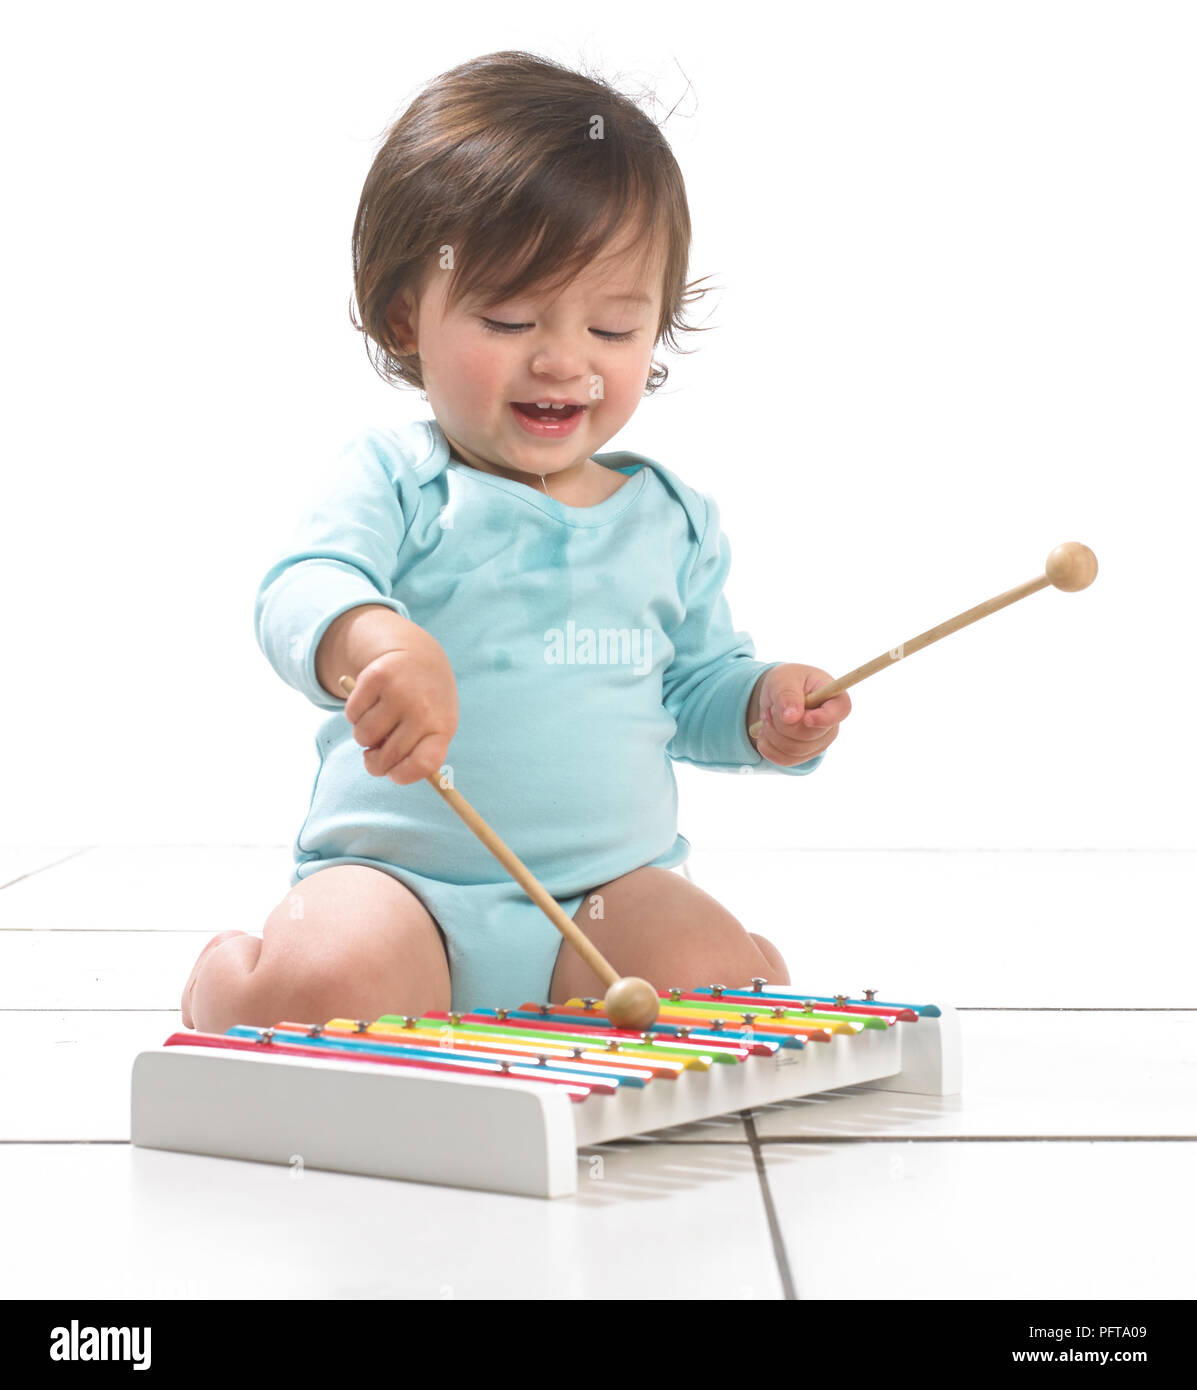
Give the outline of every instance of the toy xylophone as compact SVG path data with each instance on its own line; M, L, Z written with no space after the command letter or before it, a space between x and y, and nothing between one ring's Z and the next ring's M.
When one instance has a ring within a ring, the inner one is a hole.
M376 1021L335 1019L322 1025L284 1022L269 1028L234 1026L225 1034L180 1032L134 1059L131 1142L139 1146L324 1169L545 1197L577 1192L577 1148L760 1105L851 1085L937 1095L956 1094L960 1087L959 1027L954 1009L861 999L813 995L755 980L743 990L719 986L659 995L660 1015L647 1033L615 1027L599 999L413 1017L386 1015Z

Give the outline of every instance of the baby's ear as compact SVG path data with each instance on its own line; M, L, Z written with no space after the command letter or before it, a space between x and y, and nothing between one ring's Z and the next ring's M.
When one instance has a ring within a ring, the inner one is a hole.
M405 355L412 353L415 349L416 339L411 320L414 303L414 297L408 289L400 291L394 296L387 309L385 318L392 346Z

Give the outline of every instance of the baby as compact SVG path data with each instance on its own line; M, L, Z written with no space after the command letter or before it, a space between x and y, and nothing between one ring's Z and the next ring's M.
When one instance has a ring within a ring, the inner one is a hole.
M464 64L433 81L391 128L365 180L352 241L359 328L383 377L424 391L434 419L365 431L348 445L292 547L264 576L254 606L257 641L280 677L329 714L316 735L319 763L307 816L296 838L291 888L257 935L223 931L203 948L182 994L183 1024L200 1030L516 1005L605 993L598 978L424 778L434 773L464 793L621 975L644 977L660 988L790 981L779 951L679 873L690 847L678 832L674 759L717 770L809 775L851 709L846 692L807 712L803 697L832 678L811 665L756 662L749 635L733 629L723 589L731 557L714 502L653 460L630 452L598 453L668 374L651 360L658 341L675 346L687 303L706 292L686 283L691 228L682 175L658 127L632 102L599 82L526 54L505 51ZM357 682L346 700L339 678Z

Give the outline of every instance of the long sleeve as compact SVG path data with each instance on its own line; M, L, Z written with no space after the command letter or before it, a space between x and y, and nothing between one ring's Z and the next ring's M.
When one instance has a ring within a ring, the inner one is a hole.
M748 633L734 630L723 589L730 566L730 545L720 529L717 504L702 493L706 505L706 523L686 589L684 619L670 636L676 651L664 678L664 705L678 726L667 750L672 759L711 769L738 772L744 768L798 776L808 775L820 765L825 753L792 767L782 767L761 756L746 735L745 716L748 699L761 673L781 663L755 661L755 647Z
M332 478L298 526L292 547L271 566L258 588L254 608L254 628L259 647L279 677L322 709L338 710L346 703L326 691L316 677L315 656L321 639L332 622L348 609L364 604L383 604L406 618L411 614L392 592L397 553L407 529L397 484L378 450L365 435L346 447L338 456Z

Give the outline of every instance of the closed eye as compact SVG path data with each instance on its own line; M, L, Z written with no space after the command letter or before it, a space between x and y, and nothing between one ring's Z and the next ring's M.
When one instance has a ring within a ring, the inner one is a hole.
M530 323L522 323L510 324L480 316L484 327L489 331L499 333L517 333L535 325ZM625 341L634 335L635 329L620 333L602 330L592 329L590 331L600 338L610 341Z

